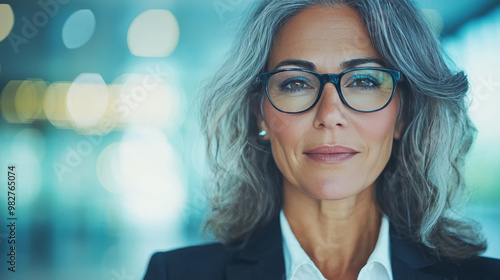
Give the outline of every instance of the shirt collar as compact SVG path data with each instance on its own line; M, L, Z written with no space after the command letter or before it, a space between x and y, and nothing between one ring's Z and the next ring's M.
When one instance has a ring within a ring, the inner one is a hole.
M282 209L280 212L280 221L283 240L283 250L286 274L288 280L293 275L300 266L305 265L312 265L315 272L319 273L316 278L310 278L313 279L325 279L309 257L302 248L292 231ZM368 269L377 263L384 267L388 276L388 279L392 280L392 270L390 258L389 237L389 222L387 217L383 214L380 228L377 242L374 250L368 259L367 264L363 267L362 271Z
M382 265L385 269L388 276L388 279L392 280L393 278L392 274L392 270L390 258L390 250L389 221L386 215L383 215L380 228L377 242L374 250L370 256L365 267L367 267L373 263L378 263Z
M286 279L292 279L300 267L307 266L307 270L314 275L309 275L308 279L315 280L326 280L309 257L302 248L299 243L292 231L288 222L284 214L283 209L280 212L280 220L281 228L283 239L283 249L284 259L285 265Z

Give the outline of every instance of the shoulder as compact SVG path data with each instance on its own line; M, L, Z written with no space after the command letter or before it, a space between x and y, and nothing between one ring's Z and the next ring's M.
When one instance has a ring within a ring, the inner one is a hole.
M235 250L219 243L208 244L188 247L165 252L156 252L151 258L145 276L143 280L156 279L222 279L225 265L231 260Z
M149 280L208 280L231 279L235 280L248 279L281 279L285 269L284 264L281 236L280 223L277 215L272 221L255 231L249 238L227 245L217 243L195 246L164 252L155 253L151 258L144 279Z
M484 257L476 257L474 258L456 263L454 262L438 261L432 265L421 269L413 273L411 273L412 279L441 279L470 280L472 279L477 280L489 280L500 279L500 260ZM394 277L394 279L409 279L409 277L399 277L401 278Z
M438 262L433 266L424 270L434 275L439 275L452 276L448 279L465 280L473 279L476 280L487 280L500 279L500 260L486 257L476 257L471 259L465 260L458 263Z
M458 264L458 271L459 279L500 279L500 259L496 259L487 257L479 257L464 261Z
M442 260L433 255L420 244L403 237L399 234L391 226L390 242L391 262L394 279L448 279L467 280L472 279L477 280L500 279L500 260L486 257L476 257L458 262L453 262Z

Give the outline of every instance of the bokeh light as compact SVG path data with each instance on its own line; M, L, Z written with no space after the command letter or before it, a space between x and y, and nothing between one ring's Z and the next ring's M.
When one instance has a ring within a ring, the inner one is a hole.
M162 126L169 122L178 119L181 108L181 101L178 91L172 86L168 84L166 80L160 77L147 74L124 74L116 79L114 82L112 98L111 118L122 124L145 124L157 126Z
M51 84L47 89L44 99L44 109L45 115L51 124L58 128L63 129L67 129L72 127L66 105L67 94L70 87L72 83L66 82L57 82Z
M0 102L1 112L3 117L7 122L12 123L22 123L18 116L16 111L15 104L15 97L18 90L23 81L12 80L7 83L2 92L0 96Z
M10 33L14 24L14 14L10 5L8 4L0 4L0 41L4 40Z
M121 174L119 152L120 143L113 143L104 148L100 154L97 161L96 170L99 181L104 188L109 192L117 194L121 193L122 189L120 178Z
M147 57L165 57L171 54L175 49L179 40L179 26L177 20L173 14L169 10L152 9L144 12L137 16L130 25L127 36L127 42L131 53L136 56Z
M108 106L108 89L103 79L99 74L93 73L85 73L79 75L72 83L68 91L66 102L68 112L72 120L74 127L84 129L97 126L97 125L103 116Z
M138 223L165 222L174 220L179 218L185 201L185 195L186 187L184 183L181 179L182 163L181 159L166 138L162 132L156 129L143 129L133 129L126 132L124 139L120 146L120 156L124 187L127 190L124 197L124 205L129 217L133 219Z
M75 12L67 19L63 26L62 33L62 39L65 46L69 49L75 49L83 46L90 40L94 33L96 25L96 20L94 14L91 10L87 9L83 9Z
M97 172L99 180L105 189L113 193L121 195L127 218L137 223L164 222L178 218L181 208L185 201L185 184L182 179L182 160L164 134L159 129L133 127L126 132L121 143L111 144L102 151L98 159Z
M37 109L38 105L37 98L37 93L33 82L29 81L23 81L19 86L16 92L15 99L15 110L22 122L23 122L23 118L29 122L29 120L33 121L34 117L40 113Z
M18 116L21 122L26 123L32 123L35 119L39 119L43 117L43 98L47 87L45 81L38 79L29 79L21 83L16 93L15 98L15 108Z
M11 81L7 84L2 92L1 101L2 115L7 122L14 123L24 123L28 124L39 118L43 118L43 96L46 89L46 85L45 82L39 79L29 79L24 81L17 81L15 80Z

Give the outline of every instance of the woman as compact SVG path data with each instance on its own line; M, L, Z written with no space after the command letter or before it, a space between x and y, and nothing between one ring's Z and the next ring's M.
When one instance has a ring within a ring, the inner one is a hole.
M156 254L152 258L144 279L493 279L500 276L499 260L476 257L487 248L475 225L452 211L465 186L461 171L464 157L471 145L475 130L467 114L464 99L468 84L463 72L452 73L444 61L436 38L415 7L407 1L292 0L260 2L247 21L227 61L207 88L204 99L204 125L215 183L207 226L221 242Z

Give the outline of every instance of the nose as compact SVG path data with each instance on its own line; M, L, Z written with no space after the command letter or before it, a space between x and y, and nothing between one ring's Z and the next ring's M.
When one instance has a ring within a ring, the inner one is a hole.
M338 126L345 126L347 123L345 115L347 109L343 103L337 90L334 84L328 81L323 88L323 91L320 100L318 101L314 123L314 128L323 128L321 127L332 128Z

